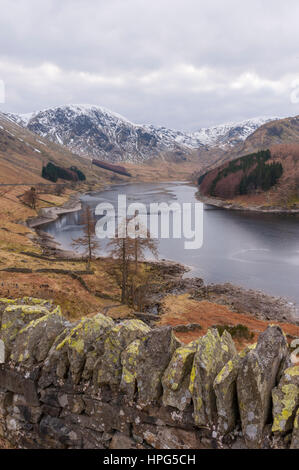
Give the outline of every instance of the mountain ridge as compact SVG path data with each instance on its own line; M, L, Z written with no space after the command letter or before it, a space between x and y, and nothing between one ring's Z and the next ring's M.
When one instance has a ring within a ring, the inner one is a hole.
M97 105L74 105L51 106L45 110L24 114L5 113L8 118L33 132L54 142L65 146L78 155L89 158L99 158L113 162L124 161L135 163L141 163L158 156L164 152L181 152L183 157L187 155L194 149L206 149L218 147L225 149L231 148L241 143L258 128L265 123L278 118L272 117L262 117L249 119L238 122L203 128L193 132L179 131L160 126L136 124L119 114Z
M73 153L68 149L46 139L22 127L2 113L0 113L0 184L31 184L33 185L47 182L42 177L42 169L43 165L49 162L68 168L72 166L77 166L87 176L89 181L95 182L99 179L105 181L109 181L110 175L107 171L91 166L88 160Z
M299 206L299 115L264 124L248 137L242 144L235 147L231 152L227 152L211 165L207 165L197 176L201 194L205 197L214 197L225 207L232 207L231 201L233 201L237 208L244 207L271 209L281 208L285 210L298 210ZM270 152L270 157L263 168L256 160L250 171L248 164L242 166L241 162L254 158L266 151ZM271 170L276 171L275 165L281 165L282 173L276 181L271 175ZM269 179L273 179L271 187L264 188L257 185L258 179L263 176L262 187ZM241 189L240 185L247 181L250 190L245 193ZM255 172L256 165L259 171Z

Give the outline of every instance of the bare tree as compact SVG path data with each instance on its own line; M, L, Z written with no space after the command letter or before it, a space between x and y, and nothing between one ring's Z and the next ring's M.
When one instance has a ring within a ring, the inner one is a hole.
M131 240L127 235L127 222L126 225L126 236L120 239L117 232L115 238L111 239L107 246L110 248L110 253L112 257L116 259L120 262L121 280L120 285L121 283L121 302L124 303L127 301L127 283L129 268L129 261L131 256L132 250L132 245Z
M72 246L77 250L84 249L84 253L87 257L87 269L90 269L92 259L94 256L96 250L99 249L100 244L95 234L95 220L91 210L88 206L84 209L83 216L83 236L73 240Z
M22 198L22 202L30 207L35 210L36 209L37 195L36 189L33 187L31 187L29 191L28 189L24 194Z
M147 232L147 237L145 238L141 237L137 237L133 240L134 242L134 257L135 269L135 273L138 274L138 262L145 259L146 252L150 252L151 253L156 257L158 256L157 240L152 239L149 232Z
M138 233L134 239L128 233L128 225L131 219L126 219L121 227L122 232L125 224L125 237L119 239L118 235L110 241L108 246L111 248L111 253L112 257L120 261L121 277L121 299L122 303L127 303L131 300L135 304L135 297L136 287L147 282L143 273L138 270L139 262L145 259L146 252L150 252L157 256L157 241L150 238L150 233L144 228L139 227ZM132 265L134 265L134 269L132 269Z

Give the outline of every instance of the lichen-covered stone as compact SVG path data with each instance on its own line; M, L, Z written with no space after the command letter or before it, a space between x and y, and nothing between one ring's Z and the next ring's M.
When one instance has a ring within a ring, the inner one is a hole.
M2 320L2 316L5 309L10 305L14 305L18 303L17 300L2 298L0 298L0 329L1 331Z
M18 299L0 298L0 324L1 322L1 315L5 309L9 306L18 305L38 306L43 306L47 308L49 310L53 309L53 304L52 300L48 300L31 297L25 297Z
M282 362L287 356L287 341L280 327L278 326L269 326L266 331L259 336L258 342L256 348L248 353L242 361L237 379L237 392L243 433L247 446L251 448L258 448L262 440L265 425L269 417L271 404L271 393L276 384L278 375Z
M21 299L21 303L23 303L27 305L40 305L45 306L50 309L52 306L53 308L53 302L50 300L37 298L33 297L26 296Z
M255 349L257 345L257 343L253 343L253 344L247 346L240 352L239 353L240 358L244 358L250 351Z
M214 382L214 388L216 396L216 402L218 417L218 429L221 434L225 434L230 432L235 428L238 415L238 410L236 386L237 377L239 370L239 366L241 362L241 357L237 354L229 361L226 364L217 376Z
M33 320L19 332L13 345L12 349L11 358L10 358L13 363L20 363L25 366L28 367L45 360L53 343L58 335L65 329L65 319L60 315L51 313L37 319Z
M292 351L291 355L290 356L290 360L293 366L294 365L299 365L299 352L298 354L299 348L299 339L297 338L291 342L290 347Z
M14 299L0 298L0 329L1 331L2 320L2 316L5 309L10 305L15 305L19 302L18 301Z
M146 324L139 320L125 320L112 328L106 338L104 344L104 353L98 360L95 366L95 371L94 382L98 385L109 385L112 387L116 387L120 384L122 373L121 354L127 347L131 343L147 334L151 330Z
M58 335L50 349L47 357L43 364L41 371L41 375L39 381L39 385L41 388L45 388L54 383L57 383L57 379L64 379L68 373L69 363L66 349L61 350L57 350L57 346L64 340L69 333L73 325L67 323L65 329Z
M292 436L291 449L299 449L299 408L298 408L294 422L294 424Z
M227 362L237 355L235 346L230 334L225 330L221 338L217 329L210 329L205 336L200 339L198 348L194 358L193 366L191 372L189 389L193 399L194 407L194 415L195 423L199 426L210 426L217 420L216 397L215 392L213 387L215 378L219 373Z
M0 336L5 345L6 356L6 360L9 358L13 344L15 340L18 333L29 323L33 320L35 320L49 314L50 312L45 306L39 305L27 305L14 304L6 306L6 307L2 314Z
M280 368L278 372L277 379L277 383L279 383L282 378L283 377L286 370L294 366L293 361L292 363L292 358L291 354L289 354L282 360Z
M138 350L137 367L137 376L138 402L141 407L146 406L159 399L162 394L162 385L161 381L164 373L170 361L175 350L181 345L175 337L171 328L169 327L158 328L154 329L145 336L141 338L141 343Z
M231 438L237 433L238 404L240 408L243 433L247 447L268 448L299 448L299 366L293 366L285 337L280 328L272 325L260 337L258 343L237 354L232 338L226 331L221 338L217 330L209 330L206 336L184 347L177 341L170 327L151 329L139 320L128 320L115 324L111 319L100 314L72 324L62 317L60 308L43 299L24 298L18 300L0 299L0 326L9 331L5 341L0 338L0 364L4 359L9 345L10 363L0 365L0 436L7 437L16 448L128 448L189 449L217 446L219 434L234 433L220 441L224 447L239 447L239 442L231 443ZM270 413L273 395L273 429ZM94 380L95 387L89 382L93 375ZM192 414L191 398L195 404ZM236 404L236 387L239 403Z
M186 346L178 348L174 353L168 366L162 378L163 394L163 402L164 406L170 406L178 409L183 412L191 402L191 394L189 390L189 380L194 357L199 342L195 341Z
M3 298L0 298L0 304L2 307L3 305L5 309L7 305L11 305L16 304L19 302L15 299Z
M103 344L106 337L106 333L112 329L114 325L112 318L99 314L91 318L83 318L76 326L71 329L69 333L57 347L56 346L57 351L62 351L62 353L66 351L69 363L69 366L72 378L74 384L78 384L80 381L86 358L86 354L95 351L97 343ZM87 376L87 371L85 371L85 379Z
M136 390L137 382L137 364L141 342L140 340L135 340L121 353L122 375L121 377L120 390L124 392L129 400L133 401Z
M281 380L280 381L278 386L272 390L273 408L273 424L272 431L284 433L289 431L292 429L294 420L299 403L299 366L295 366L285 370Z

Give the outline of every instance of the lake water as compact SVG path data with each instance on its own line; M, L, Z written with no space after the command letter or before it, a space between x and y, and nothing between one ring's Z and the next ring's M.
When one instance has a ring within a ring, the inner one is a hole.
M159 257L180 262L191 267L187 275L201 277L208 283L216 283L229 282L248 288L260 289L272 295L286 297L299 304L299 218L293 216L265 214L256 214L218 209L205 205L203 221L203 247L196 250L185 250L183 239L159 240ZM142 202L148 204L152 202L196 202L196 187L183 183L136 183L132 184L115 186L96 194L82 196L83 207L87 205L94 209L99 202L108 201L116 205L118 194L126 194L128 202ZM63 215L59 220L45 226L44 230L53 235L64 249L72 249L72 240L82 236L82 211ZM107 254L106 242L101 242L101 254Z

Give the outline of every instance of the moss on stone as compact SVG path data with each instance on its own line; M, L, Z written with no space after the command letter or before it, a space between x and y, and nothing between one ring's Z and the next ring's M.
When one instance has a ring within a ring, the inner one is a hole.
M228 376L233 369L234 365L233 361L231 359L223 368L217 376L214 383L218 385Z
M284 432L288 430L292 427L292 423L288 423L289 420L293 420L295 411L298 405L299 395L299 389L297 385L293 384L286 384L281 387L282 397L280 397L280 394L273 391L274 415L274 420L272 428L272 432Z
M41 305L43 306L48 305L52 305L52 301L51 300L47 300L38 298L30 297L23 297L22 300L22 302L28 305Z
M163 378L163 388L169 388L174 391L178 389L182 383L185 377L186 373L190 373L190 369L192 366L192 364L197 347L197 344L190 344L190 345L176 349L170 363L165 372Z
M41 305L23 305L17 304L15 305L10 305L6 307L5 312L6 313L18 313L26 315L37 314L48 314L49 310L45 307Z
M299 378L299 364L298 366L294 366L289 368L285 370L284 374L286 375L284 376L296 377L298 376Z
M256 348L257 344L258 343L253 343L253 344L246 346L239 354L240 358L244 358L248 353Z
M1 303L7 305L7 304L11 304L12 305L17 303L17 300L10 299L6 298L0 298L0 305Z

